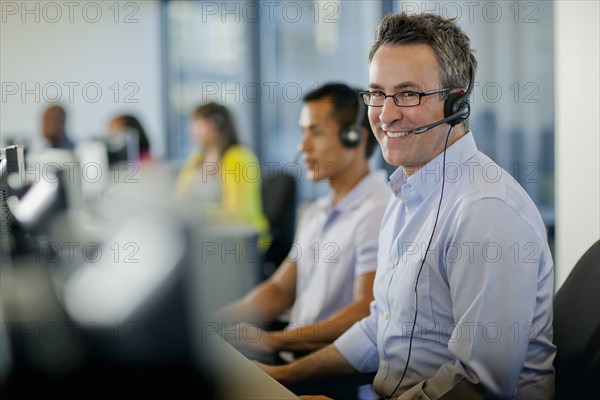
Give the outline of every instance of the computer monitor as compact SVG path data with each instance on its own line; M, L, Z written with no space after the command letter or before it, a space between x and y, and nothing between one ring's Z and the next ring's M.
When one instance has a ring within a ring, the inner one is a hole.
M139 141L139 135L135 130L130 129L122 131L116 134L110 134L103 138L105 144L106 142L109 166L112 167L119 163L134 162L138 161L140 156Z
M20 273L10 277L14 289L6 292L8 313L3 315L7 350L6 354L11 354L10 373L4 385L0 382L0 393L3 389L10 394L62 394L65 389L73 391L93 391L95 395L134 394L151 394L158 390L191 389L209 398L215 398L214 384L204 365L205 353L199 332L204 317L197 292L203 291L195 271L199 264L193 258L193 241L189 222L168 203L171 194L155 186L141 186L121 185L106 194L107 209L93 211L109 225L93 232L97 235L83 244L78 221L68 219L66 214L57 217L56 227L62 227L59 237L52 228L43 240L52 243L68 243L77 252L84 251L82 262L75 268L63 268L70 253L63 252L62 260L31 259L19 268ZM113 216L101 214L116 207L122 209Z

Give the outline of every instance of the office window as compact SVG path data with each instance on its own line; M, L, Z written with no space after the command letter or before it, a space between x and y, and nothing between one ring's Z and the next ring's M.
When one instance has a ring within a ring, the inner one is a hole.
M479 148L505 169L524 187L540 210L547 225L552 229L554 224L554 78L553 3L541 1L486 1L475 2L396 1L395 10L409 13L430 12L449 18L454 18L470 37L479 65L473 93L471 97L472 109L471 126Z
M252 61L254 49L251 32L256 28L240 12L243 2L204 2L170 1L163 4L166 28L166 87L168 122L168 155L170 159L181 160L189 154L192 144L188 134L189 113L198 105L210 101L225 103L236 116L239 133L243 142L253 146L253 103L246 99L252 95L247 83L252 82L255 68Z
M300 5L296 12L290 5L286 12L275 13L274 23L265 21L261 26L260 40L261 46L261 76L263 83L270 82L275 88L273 97L262 96L262 159L285 165L292 162L297 154L297 148L302 135L298 125L299 114L303 104L302 97L308 92L329 81L341 82L364 89L368 84L368 73L367 56L374 39L376 27L381 17L379 1L357 1L347 2L326 0L315 2L287 2ZM316 185L306 183L304 173L300 181L302 198L310 199L322 194L326 189L324 184Z
M202 2L168 1L164 5L166 39L167 101L169 128L169 159L180 160L189 152L190 142L187 132L188 115L194 105L209 100L219 101L228 105L235 113L243 142L253 148L263 163L272 163L276 167L283 167L294 161L301 136L298 121L303 95L327 81L338 81L364 88L368 81L367 57L381 13L380 1L343 2L336 0L319 1L243 2ZM290 173L299 174L302 199L310 199L324 191L322 185L309 185L305 182L303 167L290 168Z
M169 1L164 3L165 17L169 159L181 160L190 150L187 125L189 112L195 105L208 100L223 101L235 112L243 141L255 150L261 161L283 166L295 160L300 134L297 125L303 94L327 81L340 81L364 88L368 82L367 56L374 39L375 30L384 11L433 12L446 17L455 17L470 37L480 63L472 97L472 127L480 149L489 155L521 183L541 210L548 225L553 226L554 190L554 159L553 4L541 1L515 2L482 1L478 2L400 1L353 1L323 0L319 1L241 2L187 1ZM302 175L300 192L306 201L324 192L323 186L308 185Z

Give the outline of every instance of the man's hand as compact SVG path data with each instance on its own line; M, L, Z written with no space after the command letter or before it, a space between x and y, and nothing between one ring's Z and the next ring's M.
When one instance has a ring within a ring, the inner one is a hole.
M276 380L285 385L319 377L324 378L351 374L357 372L348 362L334 345L330 345L320 350L298 359L292 363L279 366L272 366L253 362L260 368Z
M258 354L271 354L277 351L273 338L275 333L262 330L257 326L253 324L245 322L240 322L235 324L235 330L236 332L234 341L229 340L231 344L238 348L245 349ZM229 339L231 336L227 335Z

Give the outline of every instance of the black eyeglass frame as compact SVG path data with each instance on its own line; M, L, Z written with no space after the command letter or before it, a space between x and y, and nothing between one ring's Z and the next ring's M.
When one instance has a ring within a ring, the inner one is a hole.
M436 90L423 92L408 91L404 91L389 95L381 91L365 91L359 92L364 104L370 107L383 107L385 101L388 97L392 98L395 105L399 107L415 107L420 105L422 97L440 93L445 92L451 90L450 88L444 88ZM398 104L397 96L407 94L415 94L419 96L417 104L411 105ZM369 104L367 96L371 97L370 96L376 93L380 93L383 97L383 101L381 105L375 105Z

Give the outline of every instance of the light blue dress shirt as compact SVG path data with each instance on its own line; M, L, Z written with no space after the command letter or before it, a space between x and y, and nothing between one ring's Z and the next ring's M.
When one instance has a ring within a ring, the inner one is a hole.
M443 154L438 156L408 178L400 167L389 179L394 194L385 212L379 239L378 263L371 314L351 327L335 344L343 355L360 373L378 371L373 385L379 396L404 394L408 397L438 398L447 394L459 395L475 384L482 385L486 397L543 399L552 397L554 392L554 370L552 364L555 353L552 336L553 264L542 218L529 196L510 175L477 149L473 135L469 132L446 150L446 179L438 224L415 291L417 275L431 235L440 198ZM397 390L407 359L417 299L418 307L417 321L413 336L411 355L406 375Z
M356 278L377 269L378 237L383 215L392 193L386 182L386 171L375 171L366 175L339 203L333 204L333 195L319 198L305 211L298 226L294 243L288 257L297 261L297 274L296 297L290 316L290 328L295 328L327 319L354 302L354 291ZM322 329L336 329L326 326Z

